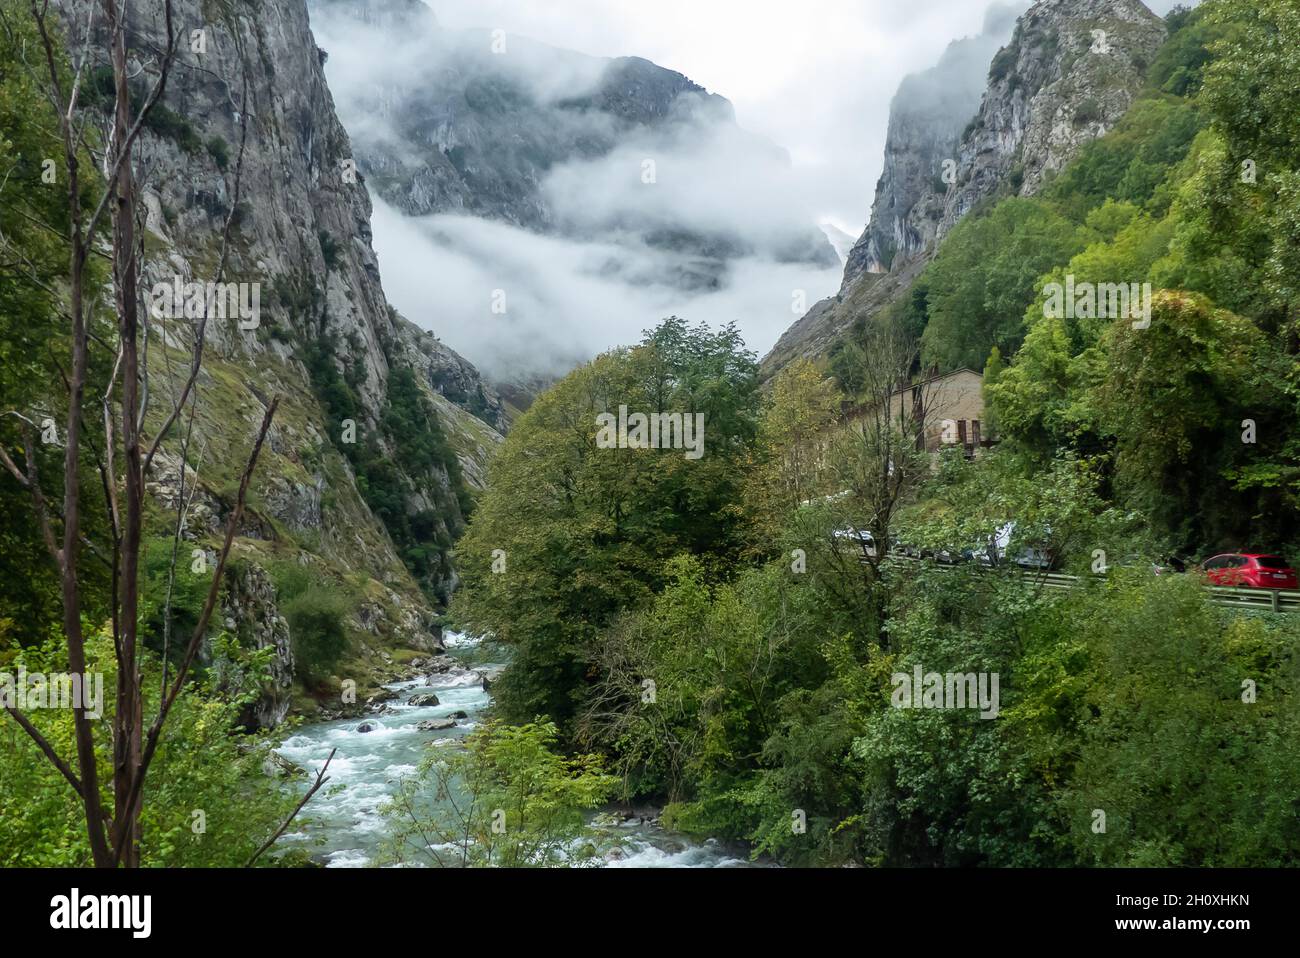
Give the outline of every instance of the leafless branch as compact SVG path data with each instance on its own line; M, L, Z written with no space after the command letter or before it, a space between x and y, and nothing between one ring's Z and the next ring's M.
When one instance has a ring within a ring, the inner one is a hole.
M315 781L292 812L272 837L265 842L253 855L244 867L252 867L262 855L266 851L280 838L304 807L328 779L325 774L337 751L335 747L331 752L324 764L317 774Z
M33 740L49 760L70 784L80 798L83 794L82 784L70 768L58 755L50 744L32 724L17 708L6 706L6 710Z
M254 446L242 475L234 508L228 519L225 539L216 564L207 597L184 657L171 687L161 704L158 713L147 734L140 763L133 776L125 807L128 820L134 812L147 771L155 753L165 721L188 676L189 671L204 637L215 606L226 564L236 533L242 521L250 480L280 401L278 396L272 400L265 414ZM114 853L115 860L120 858L128 833L119 827Z

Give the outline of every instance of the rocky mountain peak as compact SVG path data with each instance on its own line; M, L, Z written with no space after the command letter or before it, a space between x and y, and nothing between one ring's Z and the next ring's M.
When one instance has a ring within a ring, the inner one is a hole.
M990 67L988 88L977 114L963 135L957 158L957 183L947 193L938 235L941 239L974 205L1004 188L1022 195L1033 195L1045 176L1072 160L1084 144L1103 135L1125 114L1141 87L1147 67L1166 37L1166 25L1139 0L1040 0L1021 17L1009 44L997 53Z
M932 244L944 207L945 173L952 171L963 130L980 107L991 57L1010 37L1021 6L995 5L988 10L981 34L952 42L934 67L905 76L891 103L883 169L877 187L868 227L851 252L845 267L846 286L863 273L887 272L896 257L909 258Z
M610 61L596 91L588 97L566 101L566 107L589 107L631 123L647 125L673 117L675 111L698 115L720 122L735 123L735 109L726 98L708 91L685 76L638 57L622 57Z
M822 353L856 317L873 315L903 295L950 230L981 203L1001 195L1033 195L1050 175L1070 162L1086 144L1106 133L1126 113L1142 87L1147 67L1168 34L1164 23L1139 0L1038 0L1018 18L1009 41L992 56L983 95L973 102L953 83L936 82L936 77L969 75L979 43L953 44L937 68L905 79L892 106L885 164L869 226L850 255L839 295L820 303L786 332L763 363L769 374L794 357ZM955 138L952 129L966 102L977 106Z

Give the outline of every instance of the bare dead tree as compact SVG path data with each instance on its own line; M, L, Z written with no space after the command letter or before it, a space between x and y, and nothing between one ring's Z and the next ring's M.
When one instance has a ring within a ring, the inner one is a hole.
M888 319L869 321L863 340L848 347L861 388L859 404L830 445L827 459L841 493L835 505L846 513L847 524L870 536L870 548L864 549L858 544L833 543L832 556L843 566L840 581L858 583L871 590L881 579L881 565L888 559L899 512L924 479L930 467L925 445L939 410L934 408L935 393L929 381L913 382L912 372L917 366L917 344Z
M82 702L73 708L77 760L74 770L17 708L6 709L73 789L82 803L92 862L98 867L139 866L142 791L170 712L185 687L211 620L235 537L242 524L250 482L279 404L278 397L268 405L243 472L203 608L170 685L165 677L158 711L146 729L139 643L140 566L145 508L145 477L166 436L188 407L187 437L195 414L193 395L202 363L208 306L194 332L189 376L150 442L143 437L149 401L147 335L141 292L142 262L140 180L136 147L148 116L161 99L176 61L180 33L173 23L172 0L163 0L164 44L144 66L133 68L127 45L127 15L123 0L89 0L71 83L65 82L48 0L31 0L31 12L41 43L48 96L57 113L67 182L69 260L66 297L71 339L71 368L63 375L67 391L62 506L55 510L44 494L29 423L23 423L23 467L0 446L0 464L29 493L42 536L59 573L63 624L70 671L83 674L87 671L79 554L84 542L80 490L82 444L95 450L111 531L111 610L117 677L111 760L112 812L103 807L92 727ZM115 335L113 371L100 405L104 435L102 455L89 439L84 414L91 343L108 346L92 329L96 305L88 290L87 264L96 252L105 215L112 221L108 259L111 265ZM106 124L100 161L103 192L93 209L83 209L83 161L96 153L87 135L90 112L79 103L83 78L95 51L106 48L113 81L113 108ZM241 135L234 194L238 202L247 130L247 109L240 109ZM225 272L234 205L224 225L218 281ZM148 93L136 108L130 84L142 74L149 74ZM185 474L189 438L182 447L179 469Z

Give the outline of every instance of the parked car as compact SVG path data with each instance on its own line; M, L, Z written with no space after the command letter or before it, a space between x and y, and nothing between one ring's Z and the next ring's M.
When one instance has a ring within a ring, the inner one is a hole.
M932 557L937 563L944 565L955 565L971 560L971 550L945 549L934 550Z
M1042 571L1049 571L1055 567L1055 558L1051 551L1044 548L1029 546L1025 546L1015 555L1013 560L1018 567Z
M1159 558L1153 558L1135 553L1129 553L1113 565L1124 568L1143 569L1156 576L1185 573L1188 562L1178 557L1170 555Z
M1201 565L1210 584L1265 589L1296 590L1298 586L1296 571L1288 565L1285 559L1276 555L1245 553L1228 553L1214 556Z
M1007 522L998 528L985 544L962 552L965 559L987 566L1013 564L1021 568L1048 571L1056 566L1056 556L1051 550L1039 545L1022 544L1014 551L1011 546L1016 527L1016 522Z
M860 550L862 558L876 558L877 552L874 538L869 531L857 529L852 527L845 527L833 530L832 535L835 539Z

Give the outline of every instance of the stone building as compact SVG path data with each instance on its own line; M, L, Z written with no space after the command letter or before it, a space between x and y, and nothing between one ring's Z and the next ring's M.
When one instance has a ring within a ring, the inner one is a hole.
M983 376L967 367L940 376L936 375L896 391L890 398L890 418L897 421L904 403L911 405L911 420L918 425L917 446L928 452L936 452L946 446L957 446L965 450L967 457L973 457L982 448L992 445L992 438L986 428L982 390Z
M979 450L989 448L994 442L985 417L982 390L983 376L967 367L942 375L934 375L898 389L889 398L889 420L917 433L917 448L933 453L951 445L962 448L968 458L973 458ZM846 418L850 425L869 411L861 406L848 412Z

